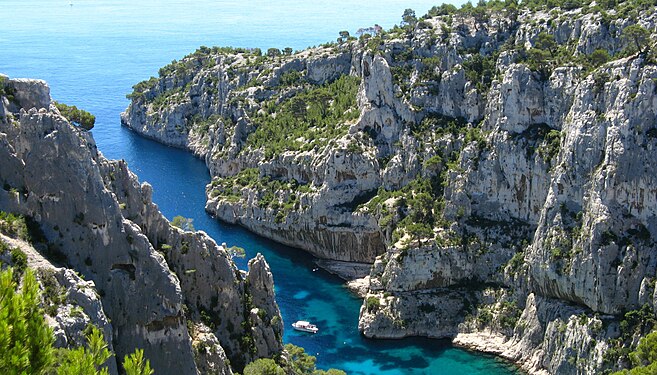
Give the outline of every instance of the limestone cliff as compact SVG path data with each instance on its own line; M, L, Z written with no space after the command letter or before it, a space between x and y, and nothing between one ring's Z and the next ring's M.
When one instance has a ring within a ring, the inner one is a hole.
M370 287L361 310L360 329L368 337L455 337L459 343L513 358L529 371L570 374L598 372L625 366L627 349L652 327L645 321L654 321L657 230L657 195L654 164L657 115L657 71L653 42L657 21L654 5L631 2L610 10L599 4L497 9L494 2L458 11L447 6L434 8L429 15L387 32L287 55L262 56L252 50L202 49L160 70L160 77L136 85L131 104L122 117L124 125L163 142L187 148L204 158L214 179L207 189L207 210L227 221L240 224L272 239L308 250L319 257L340 260L373 262ZM630 24L639 24L645 33L641 42L623 35Z
M171 225L151 200L152 188L147 184L140 184L136 176L129 171L124 161L109 161L98 152L91 134L71 124L60 113L51 100L47 83L35 80L9 79L3 76L0 82L0 182L4 188L0 192L0 210L20 214L31 219L42 233L43 255L59 261L63 267L74 270L90 280L102 303L101 312L111 320L111 340L118 359L138 348L143 348L158 374L200 373L211 369L219 373L232 374L228 359L236 370L254 358L269 357L282 351L282 322L273 294L273 279L263 258L259 258L251 273L244 273L238 270L225 250L202 232L185 232ZM68 271L62 271L60 284L70 285ZM263 311L255 321L250 315L254 310Z

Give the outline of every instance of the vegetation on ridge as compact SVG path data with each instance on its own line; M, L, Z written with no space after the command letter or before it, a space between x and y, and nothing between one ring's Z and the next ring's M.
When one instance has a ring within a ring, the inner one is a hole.
M63 103L55 102L56 106L60 112L67 120L73 124L78 126L86 130L90 130L94 127L96 118L95 116L85 110L79 109L75 106L69 106Z
M572 85L593 78L593 93L598 95L609 81L608 62L626 57L651 64L656 61L651 31L640 25L626 26L637 21L640 12L654 12L655 0L598 1L584 0L494 0L464 4L460 9L450 4L432 8L426 16L418 18L412 9L405 10L400 25L388 31L363 32L358 40L342 30L335 51L343 45L384 57L392 73L395 93L420 121L400 124L402 130L397 144L368 149L376 152L382 176L395 169L383 170L392 158L410 155L413 160L402 160L412 164L404 172L414 171L393 184L392 190L379 188L375 197L360 206L360 210L376 217L380 228L399 251L392 254L400 264L413 247L433 246L442 249L469 251L475 258L492 251L481 244L479 233L467 233L473 227L502 227L510 241L531 239L530 235L510 235L510 226L534 225L529 213L521 219L512 218L516 213L479 218L477 205L459 205L444 198L448 184L461 182L489 155L500 150L489 150L485 129L492 129L490 112L454 114L475 119L469 125L466 120L434 115L442 110L424 97L436 100L450 77L468 92L463 97L484 107L488 93L505 73L497 67L520 63L523 75L544 88L556 82L546 82L557 68L573 76ZM277 64L265 65L262 70L249 70L256 64L275 61L290 62L281 56L291 53L272 48L265 55L249 56L245 64L239 63L229 67L229 78L239 94L229 98L227 105L234 118L226 121L226 137L219 144L227 151L228 137L244 136L234 143L241 152L237 157L241 171L231 177L215 177L208 192L211 198L220 198L230 204L255 204L279 223L289 217L290 210L304 210L304 193L312 192L314 187L287 180L286 172L266 177L255 165L289 152L319 150L333 139L345 135L345 123L358 117L354 99L358 81L354 80L350 105L329 114L333 96L346 94L344 89L333 91L308 84L304 70L293 70L277 75ZM530 119L527 125L536 129L515 134L515 129L493 135L505 137L524 153L532 174L537 170L549 175L563 158L559 154L568 130L555 124L546 124L550 115L537 108L527 108ZM581 251L574 242L582 229L582 210L563 213L569 223L555 232L553 241L546 241L544 246L548 266L555 266L557 277L566 277ZM614 360L608 367L620 367L630 356L631 345L654 318L654 312L627 312L620 326L620 340L604 338L611 346L607 356ZM513 331L520 319L523 302L510 297L496 306L481 308L476 318L479 326ZM613 38L597 44L593 36L583 46L564 31L572 20L588 14L592 24ZM505 246L498 271L523 277L526 244ZM189 73L205 57L204 53L168 67L164 73L176 78ZM283 373L285 368L273 360L262 359L246 367L245 373ZM388 307L377 296L365 300L366 310L372 314ZM169 91L152 100L155 105L166 104L175 92ZM650 355L638 354L642 359L635 366L650 366ZM580 371L582 358L568 357L568 362ZM368 145L379 146L377 135L373 129ZM228 153L213 150L215 159L224 159ZM642 341L642 354L651 344L648 338ZM564 321L556 329L561 333L569 329ZM237 118L248 121L246 127L241 123L237 134ZM585 342L591 350L596 347L594 339ZM363 151L355 141L352 152ZM526 195L524 188L517 188L517 195ZM535 17L525 11L541 11ZM448 61L442 56L455 51ZM599 112L597 120L602 123L604 114ZM570 296L564 300L582 302ZM399 150L413 148L405 155ZM512 180L505 183L521 185ZM187 87L177 87L183 93Z
M324 145L330 140L346 134L348 127L348 122L357 119L360 114L356 107L356 94L361 78L344 75L333 82L319 87L313 87L294 96L278 104L274 100L264 103L266 113L258 114L252 119L257 129L247 137L247 145L255 149L259 148L264 151L266 160L288 151L310 150L319 145Z

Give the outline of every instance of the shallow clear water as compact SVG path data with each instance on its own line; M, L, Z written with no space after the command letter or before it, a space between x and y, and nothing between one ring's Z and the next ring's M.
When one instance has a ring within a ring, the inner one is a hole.
M247 250L247 259L259 252L264 253L274 273L278 301L287 327L283 340L305 347L309 353L317 356L320 368L338 367L351 374L511 374L515 369L492 357L473 353L451 347L448 342L422 339L410 339L395 341L373 341L361 337L357 330L357 319L361 301L344 289L340 280L322 270L316 270L311 257L304 253L263 239L237 227L220 224L204 213L204 187L210 178L204 164L187 153L139 137L120 126L119 114L128 104L125 96L136 82L157 74L158 68L191 52L201 45L224 45L267 48L271 47L300 49L335 39L341 29L352 31L377 23L387 28L398 22L404 8L414 8L419 16L434 4L426 0L409 1L379 0L375 2L341 0L321 3L291 0L267 1L81 0L53 0L0 0L0 72L13 77L41 78L49 82L53 99L85 108L98 116L93 134L101 151L109 158L125 159L134 172L154 186L154 199L168 218L178 215L194 218L195 228L205 230L219 242L242 246ZM295 332L288 325L298 319L310 320L320 325L320 333L312 335ZM238 260L239 266L244 269L246 260Z

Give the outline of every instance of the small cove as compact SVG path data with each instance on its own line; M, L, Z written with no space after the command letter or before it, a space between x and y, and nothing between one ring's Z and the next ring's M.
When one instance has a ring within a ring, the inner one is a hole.
M191 52L200 45L227 45L265 48L290 46L297 49L334 39L341 29L352 30L377 23L387 28L397 22L404 8L413 6L420 16L434 3L429 1L401 2L387 0L374 3L338 1L325 4L313 4L288 0L274 6L270 2L198 1L191 5L182 1L145 1L134 4L123 1L77 1L71 6L68 1L9 1L3 2L5 20L0 27L0 72L15 77L41 78L49 81L53 98L88 110L98 117L93 133L100 150L109 158L124 159L140 179L154 185L154 200L168 218L178 215L193 218L195 227L208 233L218 242L241 246L247 250L247 259L236 259L240 268L246 268L246 260L259 252L265 254L274 274L277 296L286 326L284 341L303 346L311 355L317 355L319 368L337 367L350 374L511 374L514 368L496 358L451 347L449 342L417 338L398 340L369 340L358 334L357 321L361 300L349 293L338 278L316 267L309 254L264 239L238 227L219 223L204 212L204 188L210 179L204 163L185 151L170 148L140 137L119 126L119 114L128 104L125 95L135 83L157 73L158 68ZM290 324L297 319L308 319L320 326L320 333L312 335L292 331Z

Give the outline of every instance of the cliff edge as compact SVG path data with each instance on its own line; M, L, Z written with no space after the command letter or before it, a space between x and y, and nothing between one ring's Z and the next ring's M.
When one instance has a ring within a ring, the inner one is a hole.
M256 358L278 355L282 350L282 320L273 293L273 279L266 263L260 256L251 262L249 273L239 271L225 250L203 232L186 232L172 226L152 201L152 189L147 183L141 184L124 162L106 160L98 150L90 133L72 124L63 116L51 100L47 83L38 80L12 79L0 75L0 185L0 210L21 215L31 221L41 237L35 251L62 267L57 276L61 283L73 284L75 271L88 280L99 313L109 321L106 335L119 359L136 348L142 348L158 374L205 373L211 370L217 373L232 374L231 367L241 371L244 364Z
M146 136L189 150L204 158L214 180L207 188L207 210L226 221L242 225L262 235L308 251L320 258L372 263L368 292L362 306L359 327L366 337L395 338L409 336L450 337L460 344L512 358L530 372L570 374L603 372L628 366L628 351L654 326L657 229L657 194L654 167L657 111L657 70L654 45L657 17L654 5L629 0L619 5L540 2L504 7L494 1L457 9L444 4L420 19L406 13L402 26L293 53L202 47L194 53L161 69L159 77L135 85L131 104L122 115L123 124Z

